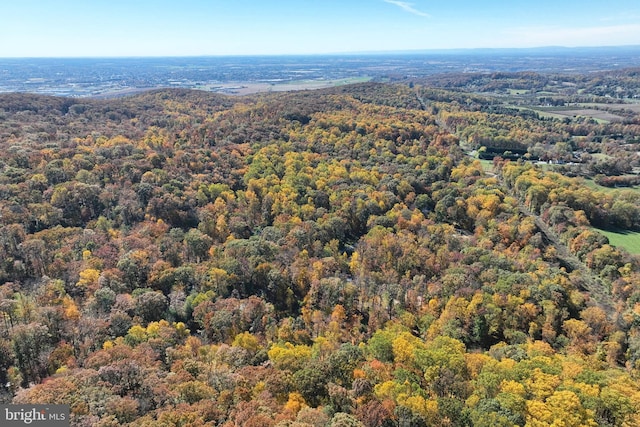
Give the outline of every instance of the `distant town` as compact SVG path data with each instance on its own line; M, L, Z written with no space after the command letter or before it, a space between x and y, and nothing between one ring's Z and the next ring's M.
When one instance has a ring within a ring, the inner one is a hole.
M0 92L22 92L74 97L107 97L120 96L149 89L171 87L197 89L231 94L298 89L311 89L368 80L388 80L414 78L446 73L479 73L532 71L546 73L581 73L640 66L640 45L630 47L590 48L492 49L410 52L321 56L178 57L159 58L30 58L0 59Z

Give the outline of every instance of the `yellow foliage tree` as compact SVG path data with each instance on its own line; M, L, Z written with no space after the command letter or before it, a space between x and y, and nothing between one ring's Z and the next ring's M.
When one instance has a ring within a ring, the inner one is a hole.
M292 371L296 371L302 368L305 363L310 360L312 352L310 347L305 345L294 345L288 342L281 344L276 344L269 349L267 353L269 358L278 369L284 369Z
M92 291L98 288L98 281L100 274L99 270L89 268L80 272L78 281L76 284L77 287L85 291Z
M539 401L531 401L527 402L527 413L526 418L527 426L536 427L597 427L594 417L593 411L584 408L581 403L577 395L571 391L565 390L554 392L545 402Z

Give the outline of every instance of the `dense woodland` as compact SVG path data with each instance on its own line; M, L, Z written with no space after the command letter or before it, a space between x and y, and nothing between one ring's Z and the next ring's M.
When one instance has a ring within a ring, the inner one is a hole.
M633 189L604 192L585 185L585 175L616 176L636 168L640 122L636 115L618 123L544 119L498 106L480 96L422 86L367 83L319 91L228 97L197 91L163 90L115 100L64 99L20 94L0 94L0 387L3 402L70 404L74 426L213 426L276 427L367 426L640 426L640 259L612 245L594 227L640 230L640 193ZM496 157L489 171L464 151L488 146L506 151L521 149L537 158L572 159L577 150L608 155L579 164L580 171L552 171L528 161Z

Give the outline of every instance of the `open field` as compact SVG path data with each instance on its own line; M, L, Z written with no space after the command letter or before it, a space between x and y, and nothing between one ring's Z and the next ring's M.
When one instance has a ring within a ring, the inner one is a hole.
M505 103L504 106L510 108L521 110L535 111L541 118L545 118L562 119L568 116L542 107L528 106L514 105L511 103Z
M640 103L628 103L610 104L592 103L594 104L584 103L579 105L586 108L593 107L604 108L612 110L626 110L631 111L635 113L640 114Z
M482 167L484 172L489 172L493 173L493 161L491 160L483 159L479 159L479 161Z
M630 253L636 254L640 254L640 232L623 231L617 232L606 230L600 229L596 229L601 233L605 235L609 240L610 244L619 247L623 247Z
M532 105L516 105L519 98L510 98L504 104L504 106L520 110L528 110L537 112L540 117L545 118L550 118L563 119L568 117L572 118L580 116L589 117L601 122L611 122L620 121L625 118L609 111L614 110L626 110L640 115L640 103L626 103L614 104L592 103L576 104L571 107L547 107Z
M592 189L609 193L617 191L618 190L614 188L606 187L602 186L594 182L593 179L584 179L584 185Z
M532 110L538 113L539 117L544 118L548 118L563 119L568 116L561 114L557 113L546 110L537 109L533 107L530 107L526 109Z
M584 181L584 185L590 188L607 193L612 193L626 191L640 192L640 187L607 187L600 185L593 181L593 179L589 179L585 178Z
M321 89L326 88L350 84L367 82L372 79L369 77L356 77L352 78L347 78L331 80L303 80L289 81L259 82L235 82L218 85L208 85L197 88L201 89L221 93L236 95L246 95L255 93L274 92Z
M570 109L564 108L553 108L549 109L541 109L540 111L551 113L564 117L569 117L571 118L579 116L589 117L600 121L604 121L608 122L615 121L619 121L623 120L623 117L613 114L609 112L600 110L585 108Z

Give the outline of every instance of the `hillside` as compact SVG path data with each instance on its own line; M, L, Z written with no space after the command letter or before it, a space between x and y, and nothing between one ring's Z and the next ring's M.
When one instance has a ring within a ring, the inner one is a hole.
M506 107L485 95L413 85L366 83L321 90L233 97L189 90L158 90L114 100L69 99L20 94L0 94L0 378L2 402L71 404L73 426L205 426L504 426L523 425L628 426L640 424L640 286L640 259L611 244L595 229L640 230L640 194L626 177L630 189L610 191L586 185L585 178L620 179L636 169L640 120L631 113L620 122L600 122L584 118L552 119ZM491 170L465 152L493 153ZM547 161L544 167L525 158Z

